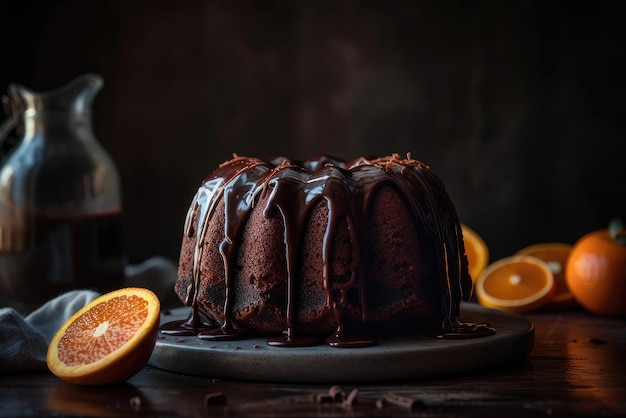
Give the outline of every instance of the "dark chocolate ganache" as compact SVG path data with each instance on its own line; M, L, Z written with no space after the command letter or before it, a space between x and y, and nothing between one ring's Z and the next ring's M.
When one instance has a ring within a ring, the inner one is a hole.
M368 259L367 222L373 196L383 187L391 185L403 199L415 224L435 245L434 251L436 287L439 299L437 304L441 321L440 331L435 334L439 338L470 338L491 335L496 331L486 324L463 324L458 321L461 301L468 300L473 289L468 270L460 224L454 207L441 180L431 172L428 166L408 155L404 158L395 155L379 158L361 158L351 161L344 161L326 156L306 161L297 161L282 157L266 160L237 156L223 164L204 180L194 199L185 223L185 233L196 240L193 258L193 282L187 289L186 304L192 308L190 317L186 320L163 324L161 333L177 335L198 335L200 339L225 340L244 338L249 334L234 324L233 315L235 259L244 228L251 212L262 196L267 197L263 212L266 217L279 216L283 219L286 268L286 328L281 335L270 338L268 344L281 347L309 346L325 342L332 347L365 347L377 344L373 336L354 335L345 327L344 310L347 293L356 290L362 309L363 322L367 320L367 302L364 270ZM297 306L297 275L303 236L312 208L322 200L328 207L327 229L323 241L323 280L328 300L338 329L324 340L298 331L296 326ZM220 200L224 202L224 239L219 245L219 252L223 258L225 287L223 316L218 323L205 317L199 307L200 260L202 256L204 231ZM332 237L340 219L347 221L350 239L353 244L349 280L331 289L328 276ZM191 225L192 213L200 211L197 224Z

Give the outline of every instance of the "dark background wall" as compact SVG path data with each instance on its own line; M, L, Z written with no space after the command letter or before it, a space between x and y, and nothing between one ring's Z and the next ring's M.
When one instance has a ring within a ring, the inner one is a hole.
M12 80L40 91L59 87L84 72L97 72L106 82L95 103L94 127L96 135L115 160L121 174L124 193L126 247L132 263L159 253L177 259L185 213L201 179L233 153L264 157L276 155L304 158L326 153L342 157L409 152L432 167L446 183L462 220L483 235L496 259L510 254L528 244L549 241L573 242L584 233L605 226L614 215L626 219L625 160L626 2L484 1L342 1L338 2L242 1L231 2L154 0L93 2L73 0L41 2L6 0L0 1L0 90Z

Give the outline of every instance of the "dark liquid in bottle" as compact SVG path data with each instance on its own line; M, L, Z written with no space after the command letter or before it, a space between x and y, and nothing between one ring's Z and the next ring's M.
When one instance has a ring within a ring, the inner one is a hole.
M22 231L1 231L5 236L0 245L0 291L3 297L16 306L33 308L66 291L74 289L93 289L103 293L123 286L124 280L124 265L123 240L121 212L105 213L106 214L54 215L37 213L30 216Z

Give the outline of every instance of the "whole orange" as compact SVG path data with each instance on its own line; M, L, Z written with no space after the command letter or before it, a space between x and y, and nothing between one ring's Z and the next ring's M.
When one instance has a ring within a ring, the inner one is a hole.
M580 238L574 245L565 269L567 285L575 299L586 309L597 314L617 316L626 316L626 234L623 223L618 220L613 220L608 228L591 232Z

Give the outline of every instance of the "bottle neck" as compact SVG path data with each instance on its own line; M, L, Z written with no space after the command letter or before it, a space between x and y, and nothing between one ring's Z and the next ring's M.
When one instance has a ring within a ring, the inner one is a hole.
M24 117L23 121L24 133L24 139L29 140L34 138L45 137L47 141L65 141L74 139L83 141L92 139L93 135L90 115L83 114L61 113L56 113L52 114L42 114Z

